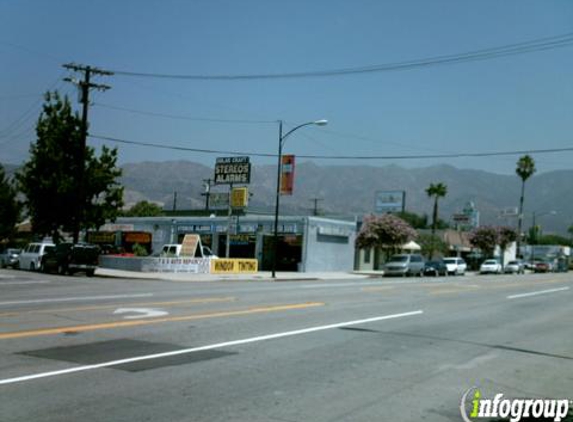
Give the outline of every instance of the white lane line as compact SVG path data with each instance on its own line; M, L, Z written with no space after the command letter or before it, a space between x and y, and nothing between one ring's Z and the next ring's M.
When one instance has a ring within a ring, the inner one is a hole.
M83 301L92 301L114 299L136 298L149 297L153 296L153 293L144 293L142 294L130 294L118 295L96 296L74 297L61 298L41 299L29 300L0 302L0 306L17 305L33 304L52 303L64 302Z
M36 280L34 281L10 281L6 282L4 281L0 281L0 286L9 285L21 285L40 284L47 284L51 283L51 281L45 280Z
M551 289L545 290L532 292L507 296L507 299L515 299L520 298L529 297L546 294L569 290L571 288L569 287L564 287L562 288Z
M296 330L231 341L191 348L135 357L89 365L35 374L0 380L0 385L11 384L74 373L110 367L143 361L193 353L203 351L228 347L270 340L322 331L337 328L399 318L423 314L422 310L416 311L357 320Z

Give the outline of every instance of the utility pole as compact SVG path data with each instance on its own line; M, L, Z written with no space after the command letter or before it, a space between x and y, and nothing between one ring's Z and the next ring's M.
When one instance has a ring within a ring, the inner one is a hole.
M74 78L64 78L65 81L70 82L78 86L81 95L80 100L83 106L82 111L81 132L81 144L79 150L77 168L77 173L78 193L76 199L76 213L73 225L73 239L74 243L78 243L81 225L85 211L86 198L85 197L85 163L88 127L89 91L93 88L103 91L111 88L110 86L91 83L91 75L103 75L110 76L114 73L89 66L81 65L70 63L62 66L71 71L83 73L83 80L77 80Z
M319 201L323 201L323 199L319 198L313 198L310 200L314 202L313 215L314 216L318 216L319 214L318 203Z
M177 209L177 191L174 191L173 204L173 211L176 211Z
M209 178L207 179L203 179L204 184L205 192L201 194L201 196L205 196L206 200L205 201L205 209L208 213L209 209L210 203L210 189L212 185L213 180Z

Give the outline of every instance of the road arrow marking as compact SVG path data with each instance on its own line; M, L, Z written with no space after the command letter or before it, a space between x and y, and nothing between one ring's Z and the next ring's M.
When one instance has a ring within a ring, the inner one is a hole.
M168 312L157 309L147 308L120 308L114 311L114 315L118 314L135 313L139 315L130 315L123 317L126 319L130 319L149 318L163 316L168 315Z

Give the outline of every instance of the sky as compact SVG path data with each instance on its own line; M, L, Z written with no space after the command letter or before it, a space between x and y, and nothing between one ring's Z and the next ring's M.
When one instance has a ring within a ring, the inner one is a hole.
M61 65L72 62L117 72L113 75L93 77L93 82L110 85L109 91L91 91L89 145L99 149L103 144L118 148L120 163L185 159L213 167L216 159L236 153L271 155L250 157L254 164L274 164L278 148L279 120L283 120L285 132L300 124L326 118L328 126L307 126L296 131L285 142L284 152L301 156L364 157L343 159L313 158L317 164L421 167L444 163L459 167L513 175L519 155L412 159L416 156L572 148L573 108L573 43L564 47L484 60L395 70L315 77L233 80L136 77L119 73L128 72L170 75L246 75L300 73L383 65L458 54L573 33L573 2L566 0L490 0L470 1L448 0L281 0L98 0L0 0L0 162L20 163L26 160L43 100L42 93L55 89L69 96L76 110L81 110L75 86L62 78L82 75L65 70ZM573 151L533 155L539 172L571 168ZM166 149L114 142L103 138L211 151L215 153Z

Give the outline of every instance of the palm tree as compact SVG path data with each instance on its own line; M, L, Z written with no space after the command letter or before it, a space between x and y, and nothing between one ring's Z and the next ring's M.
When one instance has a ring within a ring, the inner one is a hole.
M524 155L518 160L516 170L517 175L521 178L522 182L519 211L518 218L517 243L516 247L517 251L517 256L520 256L520 248L522 228L523 213L524 195L525 184L526 180L530 178L536 171L534 159L528 155Z
M426 189L426 193L427 193L429 197L434 197L433 215L432 222L432 235L434 235L436 230L438 218L438 199L446 196L447 192L447 185L440 183L435 184L431 183L429 187Z

